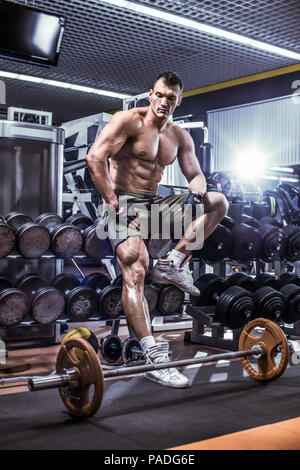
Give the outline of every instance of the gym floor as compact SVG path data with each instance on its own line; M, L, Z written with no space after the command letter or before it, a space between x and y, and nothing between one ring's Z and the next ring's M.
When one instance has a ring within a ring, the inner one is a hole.
M288 405L293 405L293 399L298 399L298 389L294 387L298 382L300 390L300 378L297 382L293 376L291 402L287 396L278 397L278 393L283 393L284 388L278 388L276 398L282 399L282 408L285 404L287 400L289 412L286 416L292 419L283 419L286 414L280 414L280 420L273 422L272 418L263 425L252 427L250 418L249 423L240 423L240 431L227 434L220 435L219 425L216 423L215 436L195 442L186 443L175 447L171 446L167 449L194 450L293 450L300 449L300 420L297 416L297 405L294 410ZM10 351L4 368L16 366L27 366L28 370L17 373L7 373L1 372L0 376L5 377L29 375L46 375L55 369L56 356L60 345L36 348ZM184 330L175 330L171 331L155 332L154 335L158 341L170 341L174 360L192 357L200 350L212 354L221 351L213 348L183 342ZM73 324L69 325L70 329L77 326L85 326L95 333L99 341L110 332L110 328L104 324L91 322L79 325ZM31 393L23 386L15 386L10 388L0 388L0 408L5 395L14 394L13 400L18 401L18 393L23 392ZM225 396L232 392L233 398L238 386L234 379L232 384L225 389ZM119 335L123 341L128 335L127 326L120 326ZM161 404L149 405L148 396L144 405L146 409L159 408ZM253 400L253 391L250 386L249 395L249 400ZM247 388L242 387L242 392L247 399ZM156 394L162 387L154 384ZM297 367L293 367L295 377ZM170 408L174 403L170 398ZM202 364L202 367L207 367L207 364ZM106 380L121 380L116 378ZM264 413L260 416L263 420ZM105 362L101 356L101 362ZM276 383L284 379L280 378ZM272 382L269 389L272 390ZM77 443L75 448L79 448ZM276 412L274 415L276 420Z

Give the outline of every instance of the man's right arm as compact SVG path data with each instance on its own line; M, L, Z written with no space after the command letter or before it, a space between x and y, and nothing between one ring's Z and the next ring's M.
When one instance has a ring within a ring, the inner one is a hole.
M108 167L108 158L115 156L122 148L128 138L135 135L142 124L141 118L137 113L133 113L129 111L122 111L116 113L112 118L110 122L105 126L85 157L93 184L107 203L117 207L118 203L117 197L113 190L111 178Z

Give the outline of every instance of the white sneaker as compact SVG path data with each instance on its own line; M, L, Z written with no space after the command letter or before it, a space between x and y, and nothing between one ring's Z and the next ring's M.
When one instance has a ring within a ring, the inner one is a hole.
M143 373L145 378L161 385L174 388L187 388L191 386L187 377L180 373L175 367L172 368L155 370ZM169 352L169 343L158 343L150 348L144 353L147 360L145 364L155 364L170 361Z
M152 270L150 276L152 281L159 284L169 284L174 285L183 291L195 296L199 296L200 292L197 287L194 286L194 281L191 273L188 269L184 268L179 268L174 265L174 260L163 259L159 259L155 266Z

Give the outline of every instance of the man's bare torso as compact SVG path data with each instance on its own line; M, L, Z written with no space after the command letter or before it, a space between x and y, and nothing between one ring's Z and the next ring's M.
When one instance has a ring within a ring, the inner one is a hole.
M136 108L132 113L138 113L142 124L134 136L128 138L119 153L111 158L110 169L110 173L113 185L113 189L125 189L144 192L152 194L156 194L159 181L161 180L165 166L169 165L176 159L179 146L179 133L181 129L169 120L163 130L159 131L154 124L144 119L148 108Z

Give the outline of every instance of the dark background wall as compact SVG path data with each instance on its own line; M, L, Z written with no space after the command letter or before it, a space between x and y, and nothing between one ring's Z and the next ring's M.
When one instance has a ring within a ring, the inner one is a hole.
M177 109L174 115L175 118L181 116L192 114L191 121L204 121L207 125L207 111L210 110L228 107L246 103L269 99L281 96L291 95L296 90L292 88L293 81L300 80L300 71L265 79L259 80L250 83L234 86L211 92L187 97L183 99L181 105ZM203 133L199 130L191 130L191 134L195 143L196 153L199 157L199 148L203 140Z

